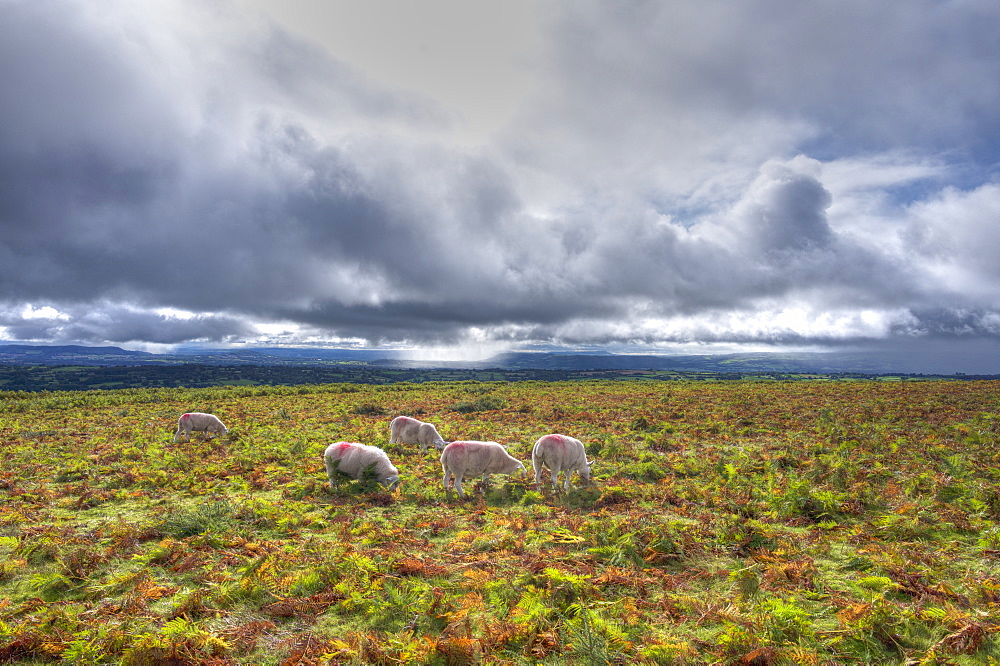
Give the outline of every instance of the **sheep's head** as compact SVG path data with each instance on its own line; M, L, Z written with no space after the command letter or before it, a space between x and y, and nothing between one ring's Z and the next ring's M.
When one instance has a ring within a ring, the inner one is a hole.
M524 464L520 461L512 457L511 458L508 465L508 470L504 473L512 474L516 472L527 473Z
M388 490L392 490L402 482L397 474L392 476L388 477L384 480L384 484Z

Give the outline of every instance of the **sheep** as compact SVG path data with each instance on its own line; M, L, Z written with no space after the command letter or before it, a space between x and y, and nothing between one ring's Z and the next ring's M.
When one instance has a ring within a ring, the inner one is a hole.
M587 459L584 445L581 441L569 436L558 434L551 434L540 437L535 443L532 452L532 462L535 473L535 485L540 486L543 465L550 470L553 489L558 491L558 476L561 470L565 472L564 490L568 491L570 487L570 479L573 471L577 471L582 479L589 484L590 480L590 463Z
M525 472L524 465L505 451L503 446L495 442L471 441L454 441L446 446L441 455L441 461L444 473L444 488L447 493L450 478L454 480L454 486L460 497L464 497L462 478L483 475L484 482L489 475L495 473L512 474L518 470Z
M439 434L434 424L422 422L416 419L405 416L398 416L390 422L390 436L389 443L419 444L421 453L425 453L429 444L438 449L444 449L447 443Z
M223 435L228 433L228 429L219 418L212 414L198 412L184 413L178 420L178 427L173 441L178 442L182 434L187 442L190 438L191 431L199 432L203 432L209 435Z
M324 462L331 488L335 487L335 480L338 472L355 479L361 480L370 468L379 482L391 490L400 482L398 470L391 462L386 453L380 448L374 446L351 442L336 442L327 447L323 455Z

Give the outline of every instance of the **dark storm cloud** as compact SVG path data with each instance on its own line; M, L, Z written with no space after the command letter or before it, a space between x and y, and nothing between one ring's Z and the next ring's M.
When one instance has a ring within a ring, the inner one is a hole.
M353 335L376 342L389 342L404 340L424 344L461 342L466 327L488 325L511 325L540 333L585 311L592 316L603 318L626 317L628 312L627 306L611 299L585 307L581 303L524 299L518 302L504 302L502 296L494 299L482 298L470 301L450 300L438 303L391 303L379 306L369 305L346 306L341 304L321 305L305 310L290 310L270 314L279 318L297 321L320 330L333 328L349 331Z
M973 338L980 339L992 337L1000 340L1000 315L995 310L952 308L941 306L913 309L914 322L909 325L900 325L899 332L903 334L924 336L932 339L951 338Z
M249 62L235 61L235 70L206 71L205 98L186 99L184 90L150 90L143 79L150 74L122 64L127 58L125 36L98 32L72 3L59 4L60 13L37 2L5 5L7 36L2 76L11 95L4 95L0 196L2 219L0 297L85 299L127 293L142 301L204 310L248 305L243 299L280 301L315 296L315 261L367 262L374 239L385 236L392 217L337 149L323 149L297 125L273 120L274 112L254 98L248 110L226 111L221 88L260 85L268 95L277 91L295 99L310 101L340 100L327 111L347 118L391 114L394 100L382 93L366 94L359 82L335 76L337 68L319 55L271 32L262 44L247 44ZM152 58L150 73L171 64ZM236 136L219 138L229 121ZM198 116L182 118L187 101ZM411 109L396 99L397 117ZM253 72L252 81L239 81L243 69Z
M473 144L449 141L453 113L419 94L381 88L352 66L230 3L157 2L149 14L125 2L15 1L0 3L0 246L0 339L151 343L358 338L373 342L456 343L473 340L597 342L826 342L935 334L997 336L1000 188L991 183L997 121L986 109L997 96L1000 69L991 30L999 15L987 3L914 3L894 12L858 1L823 7L791 3L567 3L546 9L547 50L538 57L539 86L501 136Z

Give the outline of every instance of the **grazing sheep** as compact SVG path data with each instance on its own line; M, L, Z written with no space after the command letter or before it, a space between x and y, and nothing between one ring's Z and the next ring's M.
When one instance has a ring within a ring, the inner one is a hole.
M335 485L334 481L338 472L355 479L362 479L366 471L371 469L379 483L384 485L391 489L400 482L398 469L392 464L387 455L381 448L364 444L347 442L337 442L328 446L323 455L324 462L331 488Z
M190 438L191 431L200 432L204 432L208 435L222 435L227 434L228 430L218 417L212 414L197 412L183 414L179 419L176 434L175 432L174 442L178 441L182 434L187 442Z
M558 491L558 476L560 471L565 471L565 478L564 489L568 491L570 487L570 479L573 471L577 471L585 482L590 483L590 463L587 459L584 444L579 440L562 434L549 434L538 439L534 445L532 452L532 462L535 473L535 484L539 486L543 466L550 470L553 489Z
M428 445L433 446L438 449L444 449L447 444L439 434L435 426L407 416L398 416L390 422L390 436L389 443L419 444L421 453L426 452Z
M455 441L447 445L440 456L444 474L444 487L447 492L450 478L454 478L454 486L460 497L464 497L462 478L483 475L484 481L491 474L496 473L511 474L518 470L525 471L525 465L510 455L500 444L494 442L472 441Z

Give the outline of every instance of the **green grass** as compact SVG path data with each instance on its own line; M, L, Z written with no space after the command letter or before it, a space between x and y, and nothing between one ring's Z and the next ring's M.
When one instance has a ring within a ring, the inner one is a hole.
M807 382L448 382L379 386L339 385L128 390L0 395L0 662L281 664L286 663L425 664L999 663L997 607L1000 602L1000 385L996 382ZM387 443L389 420L400 413L435 422L445 439L492 439L530 466L530 447L541 434L564 431L586 442L596 483L553 494L546 473L538 490L531 476L497 476L463 500L443 491L438 453ZM392 492L354 480L328 488L320 455L327 444L340 439L384 446L404 479ZM178 414L192 410L216 412L231 428L228 437L172 442Z

